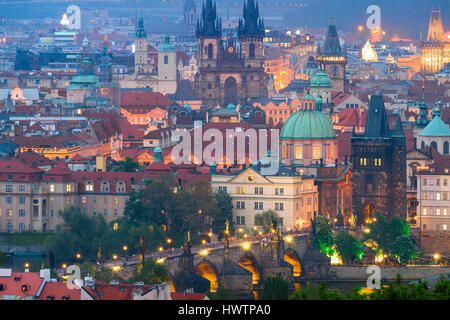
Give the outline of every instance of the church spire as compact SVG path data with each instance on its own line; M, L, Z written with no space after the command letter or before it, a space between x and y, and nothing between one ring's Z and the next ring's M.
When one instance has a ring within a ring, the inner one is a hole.
M140 18L139 16L138 26L136 32L136 38L146 38L147 36L146 31L144 29L144 23L142 15Z
M259 16L259 3L252 0L247 0L247 3L244 2L243 13L243 20L239 18L239 26L238 30L239 36L246 35L251 35L264 36L265 33L263 20Z
M444 31L441 14L440 7L437 8L439 9L436 9L432 8L431 17L430 15L430 20L427 37L427 42L436 43L441 43L445 41Z
M212 0L206 0L206 3L203 3L202 8L201 18L197 25L197 36L211 36L220 37L222 32L221 28L221 24L217 18L216 2L213 6Z
M440 114L439 105L437 99L437 94L435 94L435 105L432 110L432 116L433 120L436 116L440 116Z
M427 106L424 97L424 85L423 83L422 90L422 100L419 105L420 113L419 112L419 117L416 121L416 126L420 128L425 128L429 122L429 120L427 117L428 112L427 110Z

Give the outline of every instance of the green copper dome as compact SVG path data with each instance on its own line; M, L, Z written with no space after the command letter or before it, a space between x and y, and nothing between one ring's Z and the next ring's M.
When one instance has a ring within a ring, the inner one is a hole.
M447 124L444 123L440 117L441 116L435 116L431 122L417 135L422 136L436 137L443 136L450 136L450 129Z
M322 70L320 70L311 78L310 83L310 87L331 87L331 81L327 74Z
M335 139L336 137L332 123L321 111L313 110L299 110L293 114L288 118L281 131L280 139L295 140L322 140Z
M306 100L315 100L315 97L308 92L309 93L304 94L301 99L301 100L305 101Z
M165 43L160 46L158 50L161 52L174 52L175 50L175 46L170 43L170 38L169 34L166 34L165 37Z

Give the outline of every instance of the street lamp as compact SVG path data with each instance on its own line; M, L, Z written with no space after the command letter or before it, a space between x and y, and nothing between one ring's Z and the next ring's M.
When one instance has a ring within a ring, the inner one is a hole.
M67 264L63 263L62 266L63 269L66 269L67 268Z
M113 259L116 260L117 260L118 257L117 254L113 254Z
M439 253L435 253L433 256L433 257L435 260L435 264L437 264L439 259L440 259L440 254Z
M169 244L172 243L172 239L171 238L167 238L166 242Z
M24 265L25 268L29 268L30 265L27 261Z
M75 259L79 259L77 260L81 259L82 256L81 253L76 253L75 257L77 258Z

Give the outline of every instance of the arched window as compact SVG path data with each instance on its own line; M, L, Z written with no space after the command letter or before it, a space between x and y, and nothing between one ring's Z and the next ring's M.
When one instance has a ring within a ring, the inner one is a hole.
M437 150L437 143L434 141L432 141L431 144L432 147Z
M425 148L425 143L423 140L421 143L421 148Z
M125 192L126 188L126 184L123 182L119 182L118 184L117 182L116 191L117 192Z
M449 143L447 140L445 143L444 141L443 148L443 154L445 155L449 154Z
M93 192L94 186L95 185L91 182L93 181L88 181L85 185L85 191Z
M251 59L255 58L255 45L254 43L250 43L249 48L249 58Z
M207 51L208 55L208 59L212 59L213 57L213 46L210 42L210 44L208 44L208 49Z
M101 185L101 192L109 192L110 188L109 182L105 181L103 181Z
M164 57L164 64L168 64L168 57L166 54Z
M11 222L7 222L6 227L6 228L8 232L12 230L13 226Z

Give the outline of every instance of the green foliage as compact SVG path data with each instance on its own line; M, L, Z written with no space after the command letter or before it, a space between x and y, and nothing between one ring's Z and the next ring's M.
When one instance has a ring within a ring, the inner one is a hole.
M97 267L99 268L95 268L93 273L92 276L94 279L105 283L109 283L112 279L113 281L113 273L111 269L103 267Z
M133 275L129 280L130 283L132 283L140 281L146 284L155 284L164 282L169 280L169 276L167 270L163 265L156 263L156 260L150 259L144 262L140 273L137 268L134 270Z
M84 259L97 259L97 247L102 243L103 252L107 254L112 254L114 248L111 248L109 239L110 231L107 224L102 216L98 216L90 217L82 214L80 208L74 207L70 207L58 213L63 217L63 223L57 227L57 233L47 238L44 247L47 252L51 251L58 259L66 259L70 261L74 259L76 253L81 253Z
M402 220L398 217L394 217L388 220L378 211L375 211L375 215L376 221L371 223L366 227L370 230L363 237L362 241L363 243L369 240L371 243L376 243L377 247L372 249L378 253L379 252L387 253L403 262L415 256L415 249L411 240L408 241L410 232L409 231L410 227L406 220Z
M136 172L139 167L139 163L134 161L133 160L131 157L126 157L125 160L117 161L117 165L113 168L113 171L118 172Z
M263 289L261 295L261 300L288 300L288 282L282 278L281 274L277 274L274 278L270 276L266 278L263 285Z
M336 246L336 250L343 262L347 264L352 262L357 259L361 260L363 253L362 246L357 239L353 236L347 231L343 230L339 230L335 236L334 241Z
M215 198L219 210L212 217L212 221L211 225L213 233L217 235L219 239L222 239L226 225L226 221L229 220L229 229L230 235L234 234L234 223L232 209L233 209L232 200L228 193L221 190L215 194Z
M177 189L177 185L172 177L169 175L154 179L138 192L130 193L130 197L124 210L124 214L130 224L128 226L132 225L138 227L146 226L152 228L153 232L164 231L163 234L155 234L158 238L157 242L164 242L167 237L173 240L172 246L179 247L184 243L186 231L191 231L191 241L198 244L209 230L208 218L216 216L219 210L215 199L211 193L209 184L205 181L201 181L185 185L182 190Z
M445 280L441 277L438 283L432 288L427 285L426 281L418 283L411 283L406 285L401 283L401 278L399 275L396 280L388 283L389 284L369 293L364 293L359 290L355 290L353 293L344 295L340 294L337 290L328 290L324 284L313 286L308 284L304 287L297 289L290 298L292 300L343 300L341 299L350 300L450 300L450 281Z
M407 263L409 259L416 257L417 253L414 245L412 241L409 236L402 235L397 238L390 248L390 253L396 257L398 258L401 263Z
M210 292L207 294L210 300L236 300L236 298L230 291L226 289L219 283L217 290L214 294Z
M3 267L5 265L6 261L6 257L3 252L3 251L0 250L0 267Z
M271 210L267 210L259 214L256 214L254 219L254 224L262 227L265 234L271 232L271 226L273 221L277 226L281 221L280 217L275 211Z
M331 290L326 288L326 284L324 283L318 285L314 285L307 283L306 285L299 288L295 290L293 294L288 298L291 300L342 300L345 298L336 290Z
M316 233L317 241L320 251L330 257L334 255L334 251L332 248L334 242L333 238L332 227L333 229L332 223L330 219L324 216L319 215L316 219Z
M39 233L31 232L29 233L4 233L0 234L0 243L5 245L14 246L23 246L42 245L45 243L46 239L54 234L51 233Z

